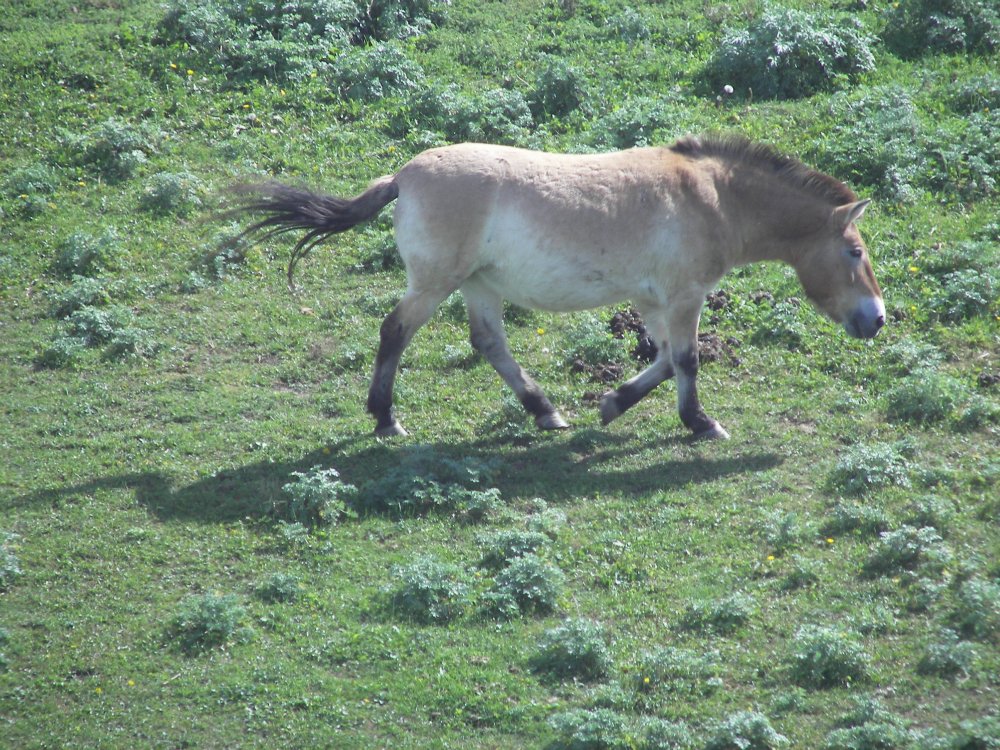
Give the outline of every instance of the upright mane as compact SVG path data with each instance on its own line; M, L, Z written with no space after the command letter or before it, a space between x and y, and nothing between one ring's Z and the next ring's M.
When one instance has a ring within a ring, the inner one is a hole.
M771 173L782 180L836 206L857 202L858 197L848 186L831 176L813 169L794 158L783 154L770 146L754 142L739 136L714 136L680 138L669 150L692 159L707 158L717 158L739 163Z

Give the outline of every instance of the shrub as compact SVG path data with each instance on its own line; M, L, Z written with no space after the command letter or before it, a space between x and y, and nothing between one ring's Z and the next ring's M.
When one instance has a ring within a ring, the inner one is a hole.
M293 472L292 476L297 479L283 485L282 489L288 496L288 500L274 509L286 520L303 524L307 527L329 525L339 521L351 512L350 504L357 489L352 485L338 481L339 474L334 468L324 469L319 466L315 466L307 472Z
M683 628L696 631L711 632L722 635L731 634L748 622L752 614L754 602L752 598L742 593L736 593L718 600L694 602L687 607L681 622Z
M555 540L561 533L567 522L566 514L557 509L542 508L540 511L529 517L526 524L528 531L542 533L550 539Z
M502 619L511 619L521 614L547 614L555 609L564 586L565 576L559 568L530 553L513 560L510 565L498 574L490 591L484 596L486 613Z
M837 19L824 13L809 13L792 9L768 9L746 28L727 30L708 68L709 77L716 83L715 89L727 83L739 92L749 90L758 98L799 98L835 88L875 69L875 62L870 47L873 40L864 33L858 24L849 19Z
M58 318L62 319L85 307L100 307L110 304L111 299L107 289L107 284L104 280L82 276L73 276L71 285L67 288L53 296L53 314Z
M16 553L16 543L20 536L7 532L0 532L0 592L7 590L22 573Z
M928 369L933 369L944 360L944 356L940 349L932 344L913 339L908 337L904 337L886 347L882 353L883 361L893 366L894 371L898 374L907 375L919 370Z
M866 562L865 569L871 575L887 575L906 570L913 570L919 567L925 567L935 570L942 568L951 561L952 555L937 530L930 527L918 528L904 524L897 530L880 534L880 541L876 549Z
M821 626L804 626L796 633L789 661L792 679L802 687L817 689L848 685L867 679L869 658L855 638L842 630Z
M951 630L943 630L937 640L927 645L923 657L916 667L919 673L925 675L935 675L947 678L955 678L962 675L967 676L970 668L975 660L977 655L975 646L970 642L960 640L958 634Z
M139 359L153 356L160 348L160 344L149 331L129 325L115 331L104 351L104 358L109 360L122 359Z
M627 347L624 339L614 338L608 325L595 314L585 313L576 317L562 333L562 346L567 362L572 364L578 362L588 366L600 365L610 363L622 364L628 361Z
M793 512L776 511L769 514L761 524L763 535L769 547L776 555L780 555L795 547L806 534L807 530L797 514Z
M907 508L905 520L907 524L918 528L929 527L936 529L942 536L946 533L956 514L956 510L952 501L935 495L926 495L914 499Z
M406 108L398 114L393 123L393 133L402 136L417 128L439 133L450 142L474 141L516 144L522 142L534 125L529 105L523 95L517 91L505 89L490 89L471 95L465 93L456 85L452 84L445 87L430 86L413 97Z
M644 653L640 659L634 678L636 689L641 692L665 692L696 695L708 695L723 685L719 675L718 653L700 654L683 648L665 647L652 652Z
M423 85L424 75L419 65L408 58L403 50L396 43L383 43L362 49L349 51L336 60L333 67L336 84L342 95L348 98L369 102L416 90Z
M530 663L533 671L546 674L561 679L572 678L587 681L597 680L607 675L612 665L612 659L606 644L603 625L590 620L577 619L568 621L556 628L545 631L539 642L537 650Z
M431 557L424 557L409 565L396 567L392 574L397 583L391 597L392 605L405 616L421 624L443 624L453 620L462 614L467 603L468 587L464 580L464 571L457 566L441 562Z
M128 308L118 305L104 307L83 306L71 313L64 321L64 327L66 335L83 341L86 346L93 347L110 342L124 330L130 329L134 323L134 316Z
M150 212L162 215L173 214L185 217L201 206L200 194L204 188L201 180L187 172L174 173L170 172L162 172L150 177L140 199L140 205Z
M190 655L223 646L235 638L248 638L249 630L243 626L246 614L236 595L205 594L188 597L180 604L177 612L170 622L168 638L176 642L179 648Z
M839 727L828 734L825 745L825 750L906 750L912 746L914 737L912 732L908 731L903 720L885 710L877 700L864 698L856 700L854 710L841 717L838 723Z
M834 505L829 519L822 528L823 532L828 535L835 535L856 532L864 536L873 536L889 529L890 521L884 508L876 502L864 502L841 500Z
M95 169L108 182L119 182L132 178L147 161L149 155L155 152L163 134L148 125L134 125L118 118L110 118L96 126L85 134L67 136L66 141L74 161L78 164Z
M873 491L895 486L902 487L910 487L909 463L898 448L885 444L858 445L848 449L843 453L828 478L827 485L831 491L852 495L865 495Z
M969 268L946 273L940 280L939 287L932 293L927 305L939 319L951 322L956 322L988 314L996 303L997 295L1000 291L1000 279L995 272Z
M57 172L52 168L44 164L36 163L17 168L12 171L3 182L3 192L10 198L25 196L49 196L57 190L59 180Z
M597 121L589 132L590 145L599 149L623 149L649 145L657 141L659 131L668 130L675 132L703 127L692 118L692 110L670 99L640 96L626 98L617 108Z
M987 716L977 720L963 721L960 725L960 729L955 738L952 746L953 750L995 750L1000 747L1000 718L993 716Z
M972 578L963 582L956 592L956 601L951 621L963 636L983 640L993 639L1000 634L1000 583L979 578Z
M673 722L655 718L645 718L640 725L641 750L692 750L698 746L697 739L688 726L682 722Z
M791 569L781 583L781 589L785 591L792 591L813 586L819 583L819 565L813 561L795 556L792 559Z
M746 711L733 714L717 724L711 737L705 746L705 750L771 750L788 745L788 739L775 731L767 717L757 712Z
M68 278L77 276L92 277L101 272L115 268L125 254L116 231L109 227L101 236L97 237L84 232L73 233L60 244L55 263L55 269L58 274Z
M585 100L587 95L584 76L561 57L547 55L542 58L534 89L528 99L533 115L537 118L553 116L562 118L577 110Z
M778 303L764 312L757 321L755 326L750 336L750 342L757 346L780 346L792 351L803 349L806 338L806 328L800 314L800 305L787 301Z
M554 750L625 750L629 745L627 737L628 731L628 721L620 714L608 708L599 708L592 710L579 709L554 715L548 722L558 736L553 746Z
M889 420L907 422L918 424L929 424L942 421L949 418L966 393L961 383L948 375L928 370L920 370L903 379L888 393L887 416Z
M257 587L255 593L262 601L270 603L290 603L296 601L302 589L301 580L295 575L283 573L277 573L272 575Z
M480 567L498 570L508 565L516 559L530 553L534 553L551 542L550 538L541 532L529 531L506 530L480 536L477 541L482 549L482 557L479 563Z
M647 20L640 10L633 8L626 8L620 13L608 17L605 23L606 28L613 36L631 44L649 38L651 33Z
M928 53L949 52L969 52L988 53L1000 48L1000 13L990 0L912 0L908 2L894 3L889 11L884 37L888 46L905 57L917 57Z
M10 634L7 629L0 627L0 673L7 671L9 667L8 659L3 650L8 644L10 640Z
M85 339L78 337L63 335L58 335L51 341L35 360L36 366L40 368L53 369L72 367L87 348L87 343Z

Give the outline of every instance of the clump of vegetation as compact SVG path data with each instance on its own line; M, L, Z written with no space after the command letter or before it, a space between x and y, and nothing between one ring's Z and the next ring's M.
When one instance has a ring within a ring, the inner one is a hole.
M49 206L50 199L58 186L58 176L54 169L44 164L36 163L15 169L2 183L2 193L8 197L25 217L32 218L44 212Z
M391 605L402 615L422 624L443 624L454 620L463 613L468 603L469 586L465 581L465 573L460 567L440 561L428 555L408 565L396 567L391 574L397 583L391 594Z
M826 750L903 750L912 747L914 737L901 718L889 712L875 699L863 698L856 701L854 709L840 718L835 729L828 734L825 746Z
M581 72L561 57L546 55L541 63L533 92L529 95L529 101L533 115L540 120L547 117L564 118L580 108L586 100L587 96L584 77Z
M530 663L533 671L561 679L571 678L586 681L591 681L606 677L612 666L612 658L606 643L606 637L603 626L592 620L574 619L545 632L539 642L537 650Z
M550 537L543 533L536 531L503 530L482 535L477 539L482 550L482 556L478 566L485 568L497 570L504 568L516 559L525 555L534 553L552 542Z
M920 674L931 675L952 679L962 676L967 676L977 656L976 647L971 643L960 639L957 633L946 629L941 632L936 641L928 644L922 658L917 666L917 670Z
M934 369L944 361L944 355L939 348L930 343L920 341L911 337L904 337L888 345L882 352L882 360L892 366L895 373L901 375L907 375L923 369Z
M109 227L98 237L85 232L74 232L60 244L54 265L56 273L68 279L76 276L91 277L96 276L103 272L114 269L119 265L125 253L117 232L113 227Z
M708 695L722 686L717 653L699 654L686 648L664 647L654 651L643 654L639 661L633 680L637 691L644 693L664 692L695 695Z
M880 534L880 541L876 549L866 563L865 569L871 575L888 575L903 571L924 568L931 570L940 570L952 560L953 555L936 529L929 527L918 528L904 524L897 530Z
M352 514L352 504L357 488L338 479L339 473L334 468L324 469L320 466L315 466L306 472L292 472L294 480L285 484L282 488L288 499L277 503L273 511L284 519L294 523L300 523L307 527L331 525Z
M736 593L720 599L699 601L689 604L682 618L681 625L684 629L703 632L710 632L722 635L731 634L748 622L754 611L754 600L744 593Z
M496 575L492 588L484 596L486 614L503 619L512 619L523 614L548 614L555 610L565 584L565 574L557 567L534 554L529 553L513 560L509 566Z
M802 350L805 345L807 330L804 322L800 314L800 304L790 301L784 301L767 308L758 318L755 326L750 336L750 342L758 346L781 346L791 351Z
M392 96L398 96L419 90L424 86L424 74L420 67L412 61L397 43L387 42L356 50L350 50L337 59L333 66L337 86L344 97L369 102Z
M204 188L200 179L188 172L162 172L154 175L149 179L140 199L140 206L154 214L186 216L190 214L202 205L200 196Z
M830 517L822 528L823 532L829 535L845 534L853 532L863 536L874 536L889 529L890 520L884 507L879 502L847 500L841 500L836 503L831 510Z
M940 278L939 285L928 301L928 305L936 317L948 322L956 322L988 314L996 304L997 296L1000 291L1000 278L995 271L967 268L946 273Z
M884 36L886 43L896 52L906 57L918 57L926 54L963 52L988 53L1000 48L1000 11L988 0L913 0L909 2L893 4L889 11Z
M627 747L626 740L630 722L623 715L609 708L598 708L591 710L579 709L555 714L548 722L558 736L553 748L560 750L623 750Z
M956 593L955 607L952 613L952 622L962 636L982 640L995 639L1000 633L1000 582L974 577L962 582Z
M725 33L708 68L709 75L717 89L729 84L740 94L749 93L758 98L794 99L837 88L875 69L875 61L871 50L872 40L853 20L836 18L828 14L774 8L768 9L745 28L731 29Z
M770 550L776 555L781 555L796 547L808 533L808 529L797 513L791 512L775 511L767 515L761 524L761 530Z
M646 718L640 723L639 735L642 739L640 747L644 750L695 750L698 746L697 738L688 725L682 722L674 722L656 718Z
M195 654L222 647L234 640L249 638L250 631L244 624L247 613L236 595L210 594L194 595L181 602L168 628L168 638L172 641L183 651L189 654Z
M711 737L705 746L705 750L773 750L789 745L788 739L775 730L766 716L757 712L745 711L733 714L717 724Z
M256 596L266 603L290 603L295 601L301 593L302 585L299 577L291 574L283 573L275 573L262 582L255 590Z
M412 97L407 108L394 117L393 131L401 136L415 129L440 135L445 140L453 142L469 141L499 143L514 145L523 144L534 125L529 103L522 93L514 89L488 89L472 94L465 93L455 84L444 86L427 86Z
M73 134L66 137L66 143L72 159L76 164L95 170L98 175L109 182L119 182L132 178L156 151L163 134L147 124L135 125L119 118L109 118L82 135Z
M314 74L329 72L331 52L351 45L360 46L415 36L444 20L443 3L433 0L384 0L374 3L351 0L332 2L325 0L298 0L292 3L275 4L259 3L250 5L236 0L213 0L206 2L191 0L172 0L160 27L162 33L168 40L185 42L209 55L213 63L232 72L235 79L241 81L263 79L301 82Z
M868 678L869 657L857 640L847 632L832 627L816 626L805 626L796 633L789 661L791 675L796 684L807 688L820 689L853 684Z
M84 308L98 308L111 304L111 297L108 290L108 283L102 279L83 276L74 276L70 286L53 295L53 314L60 319L66 318L75 312Z
M887 397L887 416L890 420L920 424L929 424L944 421L952 415L959 403L967 397L964 386L952 377L939 372L924 369L902 379L897 386L890 391Z
M16 543L19 538L18 535L7 532L0 532L0 592L7 590L22 573L16 551Z
M584 313L577 316L562 333L562 348L567 362L579 368L583 366L591 367L608 364L623 364L629 360L625 339L614 338L607 323L603 321L595 314Z
M994 716L988 716L972 721L965 721L960 724L960 730L954 738L953 747L957 750L980 750L984 748L990 750L1000 746L1000 719Z
M873 491L895 486L900 487L910 487L909 475L910 467L909 461L899 447L886 444L854 445L843 453L828 478L827 484L831 491L853 496L866 495Z
M785 591L792 591L813 586L819 583L819 565L814 561L794 555L791 560L791 565L787 574L781 583L781 589Z

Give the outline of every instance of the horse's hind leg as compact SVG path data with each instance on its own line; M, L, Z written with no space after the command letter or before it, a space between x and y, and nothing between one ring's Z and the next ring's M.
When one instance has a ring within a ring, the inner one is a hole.
M537 384L514 359L510 351L502 323L502 297L476 283L469 282L461 287L468 311L472 346L486 358L502 378L513 390L524 407L534 418L539 429L562 429L569 426Z
M665 380L671 378L674 374L665 318L662 313L647 313L644 318L647 330L658 350L654 362L640 373L617 388L604 394L600 401L600 411L603 424L608 424L634 405Z
M367 409L376 419L375 434L382 436L407 435L405 431L393 415L393 385L402 353L418 329L428 321L447 293L418 292L410 289L383 322L380 331L380 342L376 358L374 372L368 395Z

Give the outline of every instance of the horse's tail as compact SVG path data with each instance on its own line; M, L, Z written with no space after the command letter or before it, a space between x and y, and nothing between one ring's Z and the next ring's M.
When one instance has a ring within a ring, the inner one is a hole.
M335 234L343 232L376 216L380 210L398 197L399 191L394 174L377 179L362 193L356 197L348 199L317 193L303 188L292 187L275 181L256 184L234 186L231 191L245 197L243 203L233 210L230 215L253 213L265 214L263 218L249 225L240 236L262 239L290 232L305 231L304 235L293 248L287 272L289 285L293 286L292 278L296 264L318 244Z

